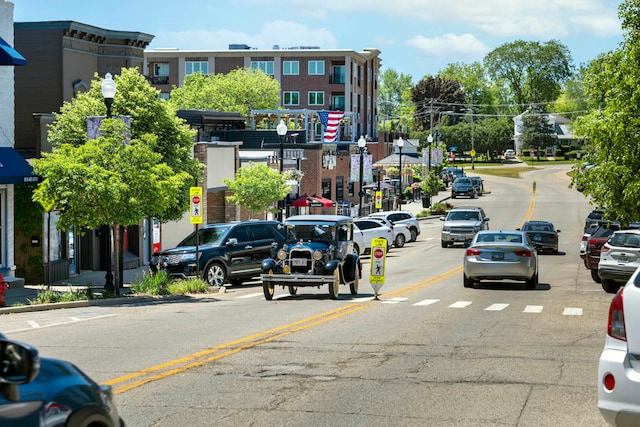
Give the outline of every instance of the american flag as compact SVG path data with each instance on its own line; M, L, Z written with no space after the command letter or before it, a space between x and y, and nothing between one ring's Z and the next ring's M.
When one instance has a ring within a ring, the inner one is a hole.
M324 130L323 137L323 142L333 142L337 140L339 133L339 128L340 122L344 116L344 112L338 111L319 111L318 114L320 120L323 125Z

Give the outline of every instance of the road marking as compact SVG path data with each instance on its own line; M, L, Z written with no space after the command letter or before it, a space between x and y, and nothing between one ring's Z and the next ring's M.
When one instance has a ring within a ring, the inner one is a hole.
M262 293L253 293L249 294L235 297L237 299L241 299L252 298L256 297L261 296L264 294Z
M509 306L509 304L501 303L496 303L484 309L486 311L499 311L503 310Z
M27 322L31 327L35 329L40 328L40 325L36 322L31 320Z
M387 300L383 300L382 303L385 304L396 304L407 300L409 298L403 297L394 297L396 298L391 298Z
M66 321L58 322L42 325L35 321L31 320L26 321L30 326L11 330L3 330L2 333L10 333L23 332L35 329L48 328L74 323L95 320L109 317L116 316L116 314L107 314L105 315L98 315L91 317L85 318L81 318L69 317L70 320Z
M427 299L422 301L421 301L414 304L416 306L425 306L430 305L436 303L440 301L439 299Z
M451 308L464 308L472 304L472 302L470 301L457 301L457 302L450 305L448 306Z
M537 305L527 305L523 311L525 313L541 313L543 310L543 306Z
M583 315L583 309L581 308L566 307L563 312L563 315L572 316L579 316Z

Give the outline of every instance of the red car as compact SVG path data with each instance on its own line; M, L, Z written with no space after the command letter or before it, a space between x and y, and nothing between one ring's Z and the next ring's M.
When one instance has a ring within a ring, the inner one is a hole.
M601 248L607 241L613 232L620 229L620 224L617 222L602 222L595 230L588 239L585 257L585 265L591 272L592 279L597 283L601 283L601 279L598 274L598 265L600 258Z

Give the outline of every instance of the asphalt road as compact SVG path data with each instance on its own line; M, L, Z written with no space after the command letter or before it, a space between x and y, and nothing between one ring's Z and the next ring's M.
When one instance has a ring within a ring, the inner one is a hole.
M567 167L558 166L528 171L521 180L486 176L485 187L492 193L475 200L455 199L454 205L482 205L491 219L490 228L517 228L526 219L550 220L561 230L559 255L541 255L540 283L535 290L526 290L522 282L484 282L474 290L462 287L462 247L441 249L439 239L440 221L424 221L420 240L389 252L386 280L380 291L380 300L374 300L366 271L356 298L345 289L338 301L330 300L327 289L301 288L295 298L279 287L273 302L265 301L258 281L217 294L182 302L149 303L116 307L93 307L18 314L0 318L0 328L8 337L36 345L42 355L70 359L96 380L114 385L120 411L128 426L246 426L419 426L605 426L597 408L596 378L598 358L602 348L611 296L594 283L577 254L584 220L590 208L581 193L568 188ZM531 193L531 181L537 180L537 193ZM364 257L364 268L369 269L369 259Z

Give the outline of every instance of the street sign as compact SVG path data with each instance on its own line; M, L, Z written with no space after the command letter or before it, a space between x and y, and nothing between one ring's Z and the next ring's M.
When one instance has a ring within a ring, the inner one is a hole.
M374 238L372 241L370 268L370 282L374 290L375 297L377 298L379 290L384 283L385 279L385 275L387 242L385 238Z
M381 209L382 207L382 191L376 191L375 194L375 208L377 209Z
M190 187L190 220L191 224L202 224L203 220L201 199L202 199L202 187Z
M55 203L53 199L47 199L45 200L39 200L39 202L43 208L46 212L50 212L53 207Z
M473 157L477 156L476 155L476 152L473 148L470 152L470 156Z

